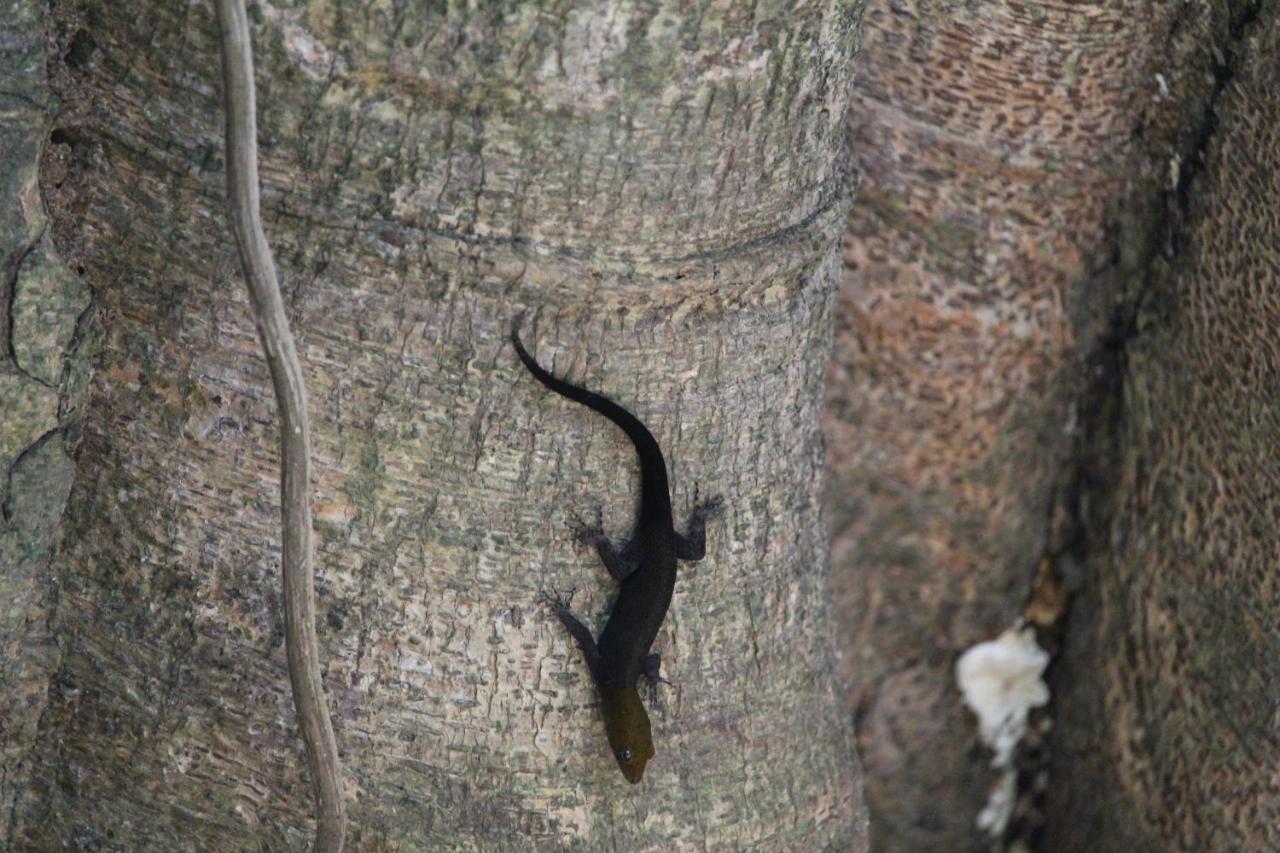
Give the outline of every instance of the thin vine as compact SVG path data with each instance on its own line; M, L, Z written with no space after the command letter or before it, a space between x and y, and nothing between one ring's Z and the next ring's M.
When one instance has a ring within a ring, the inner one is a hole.
M303 374L285 313L274 264L261 223L257 162L255 98L251 43L244 0L215 0L221 36L226 132L228 208L259 336L272 379L280 417L283 550L282 557L283 590L287 659L295 706L306 749L317 806L316 851L341 851L345 835L345 811L342 795L342 772L321 678L315 620L312 529L310 502L310 434Z

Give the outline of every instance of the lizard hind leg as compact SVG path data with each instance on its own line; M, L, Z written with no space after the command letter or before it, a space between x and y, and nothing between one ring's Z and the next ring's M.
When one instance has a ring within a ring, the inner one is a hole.
M576 523L575 537L579 543L594 548L602 563L613 578L620 582L630 576L639 566L639 560L629 544L618 550L603 531L601 511L597 509L595 522L591 524L586 523L579 519Z
M595 641L589 629L573 615L570 609L572 598L577 590L572 590L566 595L544 591L540 593L540 599L556 616L578 646L585 659L594 679L599 664L599 652Z
M646 658L644 664L643 677L646 681L649 687L654 688L660 683L669 685L672 683L661 676L661 656L657 653L651 653Z
M670 681L661 676L661 659L659 654L651 653L645 659L642 674L646 687L646 691L650 704L655 707L661 707L661 698L658 688L659 684L673 685Z

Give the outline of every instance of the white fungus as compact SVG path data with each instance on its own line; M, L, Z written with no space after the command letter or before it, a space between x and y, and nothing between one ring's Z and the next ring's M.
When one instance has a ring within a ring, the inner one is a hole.
M978 817L978 826L994 836L1002 834L1011 815L1015 797L1015 774L1012 768L1013 751L1025 733L1029 711L1048 702L1050 693L1042 677L1050 656L1036 643L1033 630L1018 624L1006 630L994 640L974 645L962 654L956 664L956 678L965 702L978 718L980 738L994 751L992 766L1006 770L991 793L987 806Z

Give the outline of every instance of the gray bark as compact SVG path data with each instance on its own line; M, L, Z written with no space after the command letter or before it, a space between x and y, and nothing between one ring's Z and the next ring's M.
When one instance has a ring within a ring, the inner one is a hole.
M861 3L719 3L691 11L678 4L588 3L255 6L264 215L286 291L313 407L321 648L346 776L353 848L442 845L859 847L866 831L858 765L833 673L818 415L839 263L836 247L850 193L843 130ZM278 571L277 445L269 387L224 220L215 30L210 8L161 2L55 3L49 72L62 103L40 173L53 247L93 290L95 318L65 336L75 353L98 341L87 391L68 369L49 430L65 415L76 465L65 510L35 507L54 555L23 570L35 628L57 642L23 682L39 695L5 764L5 841L20 846L271 848L303 846L311 836L311 799L284 671ZM558 623L535 603L539 589L579 587L578 609L598 627L614 590L590 553L574 548L568 523L602 504L608 531L625 536L636 492L633 452L613 427L537 388L504 344L512 315L534 308L526 327L541 359L636 411L665 445L680 508L697 489L726 497L703 563L684 568L658 647L672 682L653 711L658 753L639 789L626 786L608 754L587 673Z
M40 4L17 0L0 4L6 30L0 40L0 208L0 847L9 838L15 803L25 789L29 768L26 762L48 694L57 647L48 630L48 560L59 538L58 522L71 487L74 469L67 448L74 438L78 406L83 396L85 351L90 336L76 333L88 303L88 287L61 263L49 237L38 184L40 156L54 104L45 79L45 55Z

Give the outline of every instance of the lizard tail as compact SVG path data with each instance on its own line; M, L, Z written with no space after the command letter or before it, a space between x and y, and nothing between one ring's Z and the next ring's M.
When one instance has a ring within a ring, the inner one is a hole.
M524 314L520 314L513 321L510 338L518 356L530 373L544 386L562 396L587 407L608 419L623 431L632 442L640 459L642 480L642 509L670 513L669 487L665 460L657 441L641 421L624 408L606 397L562 380L543 368L524 347L519 337L519 327Z

